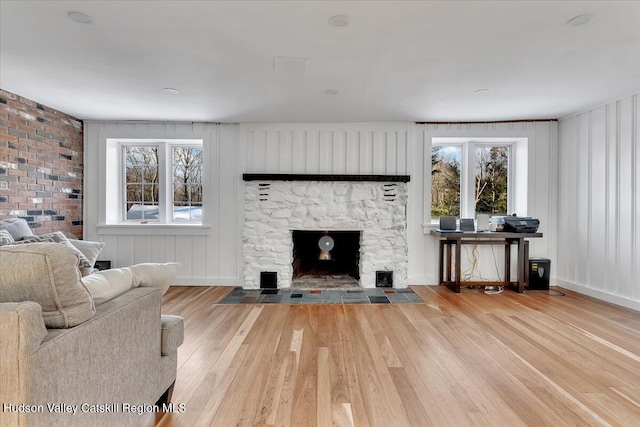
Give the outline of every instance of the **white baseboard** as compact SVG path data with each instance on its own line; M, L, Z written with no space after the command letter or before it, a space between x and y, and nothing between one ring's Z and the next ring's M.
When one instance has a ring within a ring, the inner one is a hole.
M633 310L640 311L640 301L633 300L590 288L585 286L565 281L560 279L556 279L556 285L570 290L586 295Z
M437 285L437 278L435 277L409 277L408 280L409 285Z

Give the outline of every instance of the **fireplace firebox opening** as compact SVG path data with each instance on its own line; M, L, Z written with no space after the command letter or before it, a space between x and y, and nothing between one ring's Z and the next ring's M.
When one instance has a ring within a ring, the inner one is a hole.
M317 231L295 230L292 232L293 244L293 280L308 276L314 277L325 276L333 276L337 277L345 276L359 281L360 242L361 231ZM327 236L332 239L333 244L328 254L325 245Z

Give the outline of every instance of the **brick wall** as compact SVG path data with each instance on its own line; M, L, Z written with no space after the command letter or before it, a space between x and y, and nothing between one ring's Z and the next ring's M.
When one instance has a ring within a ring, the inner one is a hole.
M83 131L81 122L75 118L53 109L4 90L0 89L0 218L21 217L26 219L36 235L54 231L68 231L82 238Z

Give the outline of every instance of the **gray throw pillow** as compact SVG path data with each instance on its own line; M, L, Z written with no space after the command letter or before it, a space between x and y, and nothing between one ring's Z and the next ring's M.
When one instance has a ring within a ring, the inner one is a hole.
M0 221L0 229L8 231L16 242L22 239L27 236L32 236L33 233L28 224L26 220L22 218L11 218L4 220Z
M102 242L97 242L82 240L71 240L70 238L69 242L77 249L87 258L90 265L94 266L97 259L105 244Z

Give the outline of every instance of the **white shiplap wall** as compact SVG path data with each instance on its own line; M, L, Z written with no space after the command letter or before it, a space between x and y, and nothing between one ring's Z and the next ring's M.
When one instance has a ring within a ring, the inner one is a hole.
M545 236L540 239L531 239L530 252L531 257L542 257L551 259L551 282L555 281L556 260L558 164L558 123L554 121L537 121L533 122L428 124L423 127L423 144L416 144L412 157L413 167L416 173L412 178L412 190L409 199L411 205L409 211L409 267L410 283L420 283L435 284L437 280L437 242L432 237L420 234L417 229L423 219L423 212L429 209L430 191L430 151L432 138L524 138L528 139L527 170L527 211L522 213L540 219L540 230ZM479 264L484 279L498 279L503 269L503 250L501 246L478 247L480 255ZM463 251L463 271L470 265L466 263L466 252L471 250L471 246L464 246ZM515 273L515 265L512 265L512 278Z
M640 168L640 148L638 140L638 127L640 120L638 100L638 94L560 120L559 132L560 144L560 188L558 254L559 268L558 275L559 283L574 290L636 309L640 309Z
M179 284L238 284L241 270L237 257L241 241L241 232L237 228L236 196L243 193L239 190L241 170L237 170L237 126L212 124L138 123L85 122L85 179L84 232L85 239L106 242L100 258L111 260L113 265L119 267L144 262L180 261L182 266L179 276ZM207 166L204 176L206 191L203 203L205 217L202 222L210 228L202 230L182 230L166 227L143 226L131 228L105 227L105 201L107 192L115 191L113 183L105 182L105 147L107 138L176 139L203 138L205 159Z
M247 173L290 173L315 174L407 174L407 150L409 139L413 137L413 125L405 123L388 123L382 124L365 123L361 124L322 124L312 125L290 124L252 124L240 125L240 145L247 148L246 169Z
M423 210L430 172L430 157L424 157L430 149L430 137L526 137L529 141L528 214L540 218L545 238L532 244L532 255L555 259L555 242L557 187L557 122L525 122L489 124L421 125L410 123L297 124L239 124L106 123L87 122L85 128L85 239L105 241L106 245L102 258L112 260L117 267L145 261L180 261L183 265L178 282L182 284L217 284L242 285L242 226L244 207L244 186L241 173L410 174L408 209L409 284L436 284L437 254L435 239L423 232ZM106 138L203 138L207 162L205 178L208 190L204 201L205 223L210 227L208 234L190 233L161 228L136 230L106 229L98 225L104 222L104 200L108 185L105 181L104 146Z

